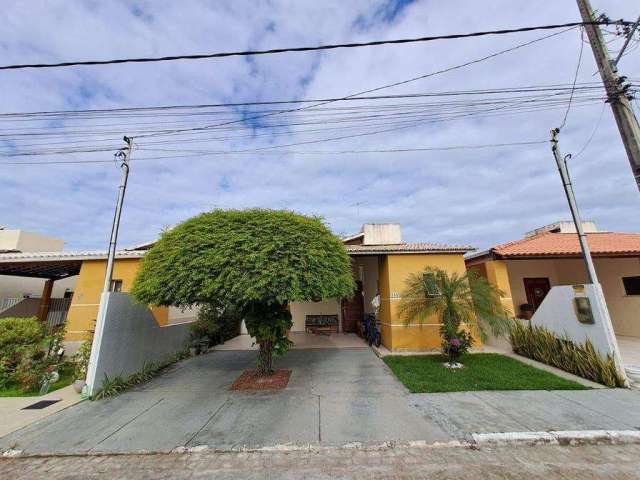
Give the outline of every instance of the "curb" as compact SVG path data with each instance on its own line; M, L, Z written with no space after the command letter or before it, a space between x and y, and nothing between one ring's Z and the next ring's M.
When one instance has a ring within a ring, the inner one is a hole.
M473 443L479 447L484 446L535 445L603 445L640 444L640 431L634 430L586 430L584 431L560 431L538 432L518 432L496 433L475 433L471 435Z
M190 447L179 446L171 450L157 451L142 450L127 452L89 452L62 454L31 454L19 449L8 449L0 452L2 458L29 457L65 457L174 454L213 453L266 453L321 452L341 450L378 451L407 448L437 449L444 448L470 448L549 445L566 446L591 445L640 445L640 430L587 430L583 431L517 432L471 433L468 441L428 442L424 440L402 442L398 441L388 441L377 443L352 442L337 446L329 446L313 444L298 445L292 444L282 444L270 446L254 447L244 445L230 448L220 448L201 445Z

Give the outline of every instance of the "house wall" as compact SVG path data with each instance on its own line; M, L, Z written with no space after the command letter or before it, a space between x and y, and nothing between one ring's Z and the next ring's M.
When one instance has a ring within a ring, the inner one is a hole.
M53 252L62 251L64 246L64 241L59 239L21 230L0 230L0 250L17 250L23 252Z
M362 281L363 285L364 309L365 313L374 313L375 309L371 304L371 302L378 292L379 275L378 256L353 256L353 260L354 278ZM362 272L362 278L360 278L360 272Z
M305 319L306 315L338 315L339 322L341 321L340 302L333 299L317 302L291 302L290 307L290 311L292 315L293 324L292 331L297 332L305 332Z
M422 272L426 267L440 268L450 273L465 274L466 270L462 254L397 254L388 256L381 264L380 274L381 296L381 309L382 335L384 345L391 350L424 350L439 349L441 344L439 332L440 322L435 317L422 322L407 323L399 316L398 307L405 282L411 274ZM476 339L476 346L480 340Z
M531 324L535 326L541 326L550 331L560 338L565 338L575 343L581 344L588 340L592 343L594 347L603 357L615 355L615 345L613 332L610 331L609 320L604 309L599 308L597 297L599 294L596 287L589 284L582 288L575 288L567 285L553 286L531 319ZM585 297L589 299L591 305L594 324L584 324L579 321L574 308L574 299L578 297Z
M28 296L32 296L37 297L42 295L45 282L44 279L25 277L0 275L0 299L7 298L20 298ZM64 279L56 280L53 287L52 294L52 298L60 298L64 296L65 290L74 291L78 276L73 276Z
M65 340L69 342L71 349L85 339L88 331L94 329L103 286L106 267L106 260L92 260L83 262L78 277L73 298L67 318L67 324ZM122 292L129 292L140 264L141 259L115 259L112 279L122 280ZM169 324L168 307L152 307L151 310L158 324L163 325Z
M374 313L374 308L370 303L378 292L378 256L354 256L352 259L352 266L354 279L363 281L364 309L366 313ZM292 331L296 332L301 332L305 331L305 319L306 315L337 315L341 326L342 319L341 302L338 300L331 299L320 302L292 302L290 305L293 323Z
M615 333L619 335L636 336L640 337L640 296L626 296L621 277L640 275L640 258L636 257L618 258L595 258L594 263L605 297L612 321ZM506 260L509 276L509 280L515 308L517 313L521 304L527 303L523 279L529 277L548 277L551 286L564 285L584 284L588 282L584 262L580 259L533 259L529 260Z

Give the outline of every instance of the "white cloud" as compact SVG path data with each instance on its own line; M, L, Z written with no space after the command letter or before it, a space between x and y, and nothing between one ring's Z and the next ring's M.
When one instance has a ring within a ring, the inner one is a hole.
M569 215L548 144L498 149L343 155L279 155L183 157L132 164L119 244L130 245L154 238L160 229L211 207L280 207L323 216L336 231L350 232L366 221L401 221L407 239L475 244L480 247L520 237L525 231ZM388 23L380 13L384 2L354 2L82 2L15 2L3 6L0 39L3 63L164 55L406 37L580 20L574 2L453 2L415 1ZM535 33L431 43L214 60L2 72L0 86L3 112L226 102L341 96L431 72L480 57L543 35ZM106 246L120 172L113 164L0 167L1 224L64 237L69 248L102 248ZM640 230L639 197L612 115L607 107L590 147L570 165L584 216L611 230L634 231ZM388 90L392 93L477 89L572 82L580 43L576 32L571 32L470 67ZM424 125L412 129L294 147L290 150L317 150L414 148L443 145L505 143L548 138L550 128L560 124L562 109L515 116L495 116ZM295 128L282 135L249 137L254 132L246 125L234 131L165 137L171 142L154 147L172 149L248 149L302 142L364 131L345 129L309 134ZM564 153L577 152L589 137L600 116L601 105L572 108L560 143ZM64 145L81 141L118 148L122 134L131 134L130 118L100 119L108 134L86 138L68 135L49 140ZM613 18L635 18L638 13L630 1L594 1L593 5ZM579 82L596 81L593 56L586 45ZM636 51L623 59L621 71L639 79L640 60ZM110 158L110 152L72 156L90 160ZM231 141L211 140L226 135L248 136ZM24 129L25 124L2 122L7 129ZM80 123L67 122L63 131L70 132ZM137 157L167 153L136 151ZM219 120L201 117L193 125ZM206 142L187 143L191 138L208 138ZM174 121L171 117L135 121ZM230 109L228 119L237 118L237 112Z

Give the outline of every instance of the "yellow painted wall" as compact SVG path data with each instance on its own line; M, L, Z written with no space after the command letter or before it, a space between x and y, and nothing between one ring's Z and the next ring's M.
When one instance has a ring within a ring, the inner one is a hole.
M422 272L426 267L439 268L451 273L465 274L466 268L462 254L398 254L396 255L388 255L382 263L385 268L380 268L381 302L381 315L383 343L391 350L424 350L439 349L441 344L439 332L440 323L438 319L434 318L421 323L406 323L404 319L399 316L398 307L405 284L406 279L412 274ZM476 346L480 341L476 338Z
M379 312L379 318L382 338L382 342L387 348L391 349L393 348L392 339L391 314L389 297L390 299L390 281L388 256L379 256L378 263L379 281L378 279L381 301Z
M106 268L106 260L92 260L90 261L83 261L77 281L73 298L67 318L65 340L71 341L85 340L88 330L94 330ZM127 292L131 289L135 276L140 264L141 259L117 259L114 264L113 280L122 280L122 291ZM158 324L164 325L168 324L168 308L162 307L152 307L151 309Z
M513 299L512 288L510 281L509 271L506 262L501 260L485 262L484 268L488 282L496 286L502 293L501 298L501 302L504 308L512 315L514 315L515 308Z

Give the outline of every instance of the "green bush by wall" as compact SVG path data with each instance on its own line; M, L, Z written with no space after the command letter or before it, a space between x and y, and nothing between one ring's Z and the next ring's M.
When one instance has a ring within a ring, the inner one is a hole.
M514 321L510 330L510 336L513 352L561 369L568 372L610 387L624 387L624 379L618 372L613 359L609 354L604 358L597 352L589 340L581 344L574 343L565 338L557 338L553 333L541 326L525 325L518 321Z

